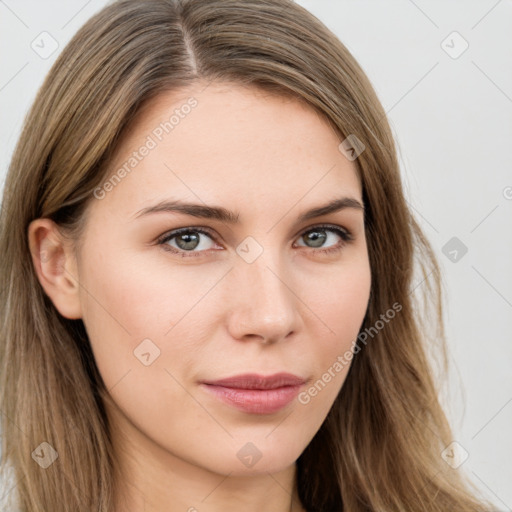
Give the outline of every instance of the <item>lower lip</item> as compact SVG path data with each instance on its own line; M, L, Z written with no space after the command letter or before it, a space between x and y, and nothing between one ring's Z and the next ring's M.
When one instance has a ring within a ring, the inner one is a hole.
M247 389L239 389L207 384L202 384L207 390L221 400L247 413L264 414L269 414L274 413L280 410L290 403L297 395L300 389L301 385L290 386L286 386L274 389L263 390Z

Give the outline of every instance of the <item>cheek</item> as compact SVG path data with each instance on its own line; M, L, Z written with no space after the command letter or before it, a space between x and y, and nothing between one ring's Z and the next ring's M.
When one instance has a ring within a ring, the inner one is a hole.
M120 244L108 244L104 239L96 243L101 250L88 252L85 266L80 270L81 300L83 307L83 319L98 368L107 388L111 388L123 379L133 382L140 378L139 384L161 389L169 388L170 375L165 372L167 368L181 380L176 372L185 373L200 359L200 347L204 347L211 332L207 332L209 326L216 318L219 308L218 303L209 292L221 278L226 269L220 269L200 272L199 267L186 268L170 263L163 257L156 263L148 264L148 255L129 256L126 251L116 249Z
M353 265L347 266L332 274L322 292L308 293L305 297L310 308L315 314L313 321L317 329L310 329L316 346L312 354L316 362L316 377L322 380L318 387L322 389L323 382L328 384L330 391L324 393L324 399L331 402L335 397L342 385L352 361L352 352L367 310L371 285L371 273L368 261L362 258Z
M187 281L178 267L174 272L169 272L169 266L160 268L146 254L130 255L125 251L116 251L116 244L107 245L99 239L98 244L103 248L95 253L89 249L87 264L80 273L83 286L81 299L85 309L84 318L91 326L98 325L103 333L111 329L120 330L125 338L136 339L153 335L163 336L186 312L200 293L202 287Z
M303 284L301 298L314 314L315 322L319 325L323 325L328 334L327 339L332 339L338 346L356 338L364 318L367 308L370 295L371 281L371 273L368 260L362 257L354 262L334 268L312 280L308 277L308 282Z

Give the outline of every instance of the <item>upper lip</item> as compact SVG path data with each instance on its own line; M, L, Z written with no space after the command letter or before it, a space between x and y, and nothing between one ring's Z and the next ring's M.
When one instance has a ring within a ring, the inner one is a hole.
M305 379L289 373L282 372L267 376L256 374L247 374L239 375L217 380L202 381L202 383L210 385L220 386L238 389L254 389L259 390L274 389L286 386L297 386L305 383Z

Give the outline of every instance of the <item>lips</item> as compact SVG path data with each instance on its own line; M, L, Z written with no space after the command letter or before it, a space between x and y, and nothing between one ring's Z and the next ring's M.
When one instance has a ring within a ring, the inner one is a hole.
M290 403L297 395L301 387L307 380L289 373L280 373L268 376L256 374L245 374L222 379L201 382L203 389L222 401L247 413L264 414L270 414L278 411Z
M202 381L206 384L226 387L236 389L256 389L263 390L274 389L286 386L294 386L303 384L305 380L297 376L287 373L280 373L268 376L264 376L256 374L246 374L213 381Z

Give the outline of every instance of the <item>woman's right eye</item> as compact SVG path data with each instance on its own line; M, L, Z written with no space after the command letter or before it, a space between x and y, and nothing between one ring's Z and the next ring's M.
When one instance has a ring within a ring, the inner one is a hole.
M183 229L175 230L165 235L158 240L158 244L163 246L164 250L179 254L181 256L186 257L199 255L208 248L201 247L201 235L205 235L211 239L212 239L212 235L207 231L201 228L185 228ZM177 248L169 244L170 241L175 242ZM193 251L198 247L202 249L198 251Z

